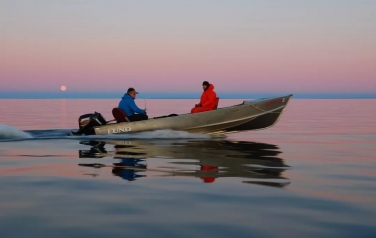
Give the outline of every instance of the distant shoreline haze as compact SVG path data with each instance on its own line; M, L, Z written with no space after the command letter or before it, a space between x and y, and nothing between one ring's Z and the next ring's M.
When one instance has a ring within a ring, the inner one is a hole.
M293 94L293 98L308 99L372 99L376 98L376 93L293 93L295 92L287 93L276 92L270 93L237 93L219 92L217 91L218 96L222 99L252 99L287 95ZM59 92L0 92L0 99L72 99L119 99L123 96L125 92ZM140 92L137 98L154 99L195 99L200 98L202 92L199 90L196 92L177 92L173 93L169 92L142 92L142 90L137 90Z

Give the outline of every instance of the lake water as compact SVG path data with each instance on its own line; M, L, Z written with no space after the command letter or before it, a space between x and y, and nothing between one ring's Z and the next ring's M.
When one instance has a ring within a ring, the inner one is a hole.
M292 98L279 122L273 127L263 131L240 133L218 138L204 135L173 131L159 131L108 137L65 137L66 133L76 128L79 115L99 111L110 121L112 107L117 106L118 100L0 100L0 237L147 237L367 237L376 237L376 100L304 100ZM196 100L138 100L137 104L141 107L147 106L149 117L188 112ZM242 100L220 100L220 107L240 103Z

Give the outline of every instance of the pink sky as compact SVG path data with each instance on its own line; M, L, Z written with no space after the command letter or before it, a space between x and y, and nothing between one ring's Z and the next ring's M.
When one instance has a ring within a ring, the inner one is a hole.
M175 6L145 4L128 5L115 0L111 6L102 6L100 2L94 1L91 7L69 1L64 4L53 3L40 6L26 1L22 4L13 4L11 0L0 3L0 27L5 33L0 45L0 91L55 91L65 84L70 91L120 91L132 86L148 92L169 91L197 91L204 79L212 82L219 91L227 92L357 92L376 92L376 16L371 14L376 10L375 3L359 4L346 1L341 5L318 3L314 4L294 3L282 5L277 1L273 4L234 3L231 7L225 2L202 5L194 1Z

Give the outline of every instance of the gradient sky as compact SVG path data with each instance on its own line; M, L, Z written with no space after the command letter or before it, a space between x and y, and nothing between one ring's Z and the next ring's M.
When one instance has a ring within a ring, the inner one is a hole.
M313 93L376 93L376 1L348 0L285 0L240 1L204 0L139 0L135 1L115 0L23 0L0 0L0 92L59 92L60 85L67 85L67 92L114 92L124 91L130 86L145 92L188 92L201 91L201 81L208 80L214 84L218 92L258 93L262 92Z

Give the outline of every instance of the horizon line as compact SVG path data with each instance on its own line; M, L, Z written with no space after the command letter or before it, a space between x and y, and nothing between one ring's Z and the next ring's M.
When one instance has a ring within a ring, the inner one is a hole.
M376 99L376 93L353 93L349 92L333 93L287 93L283 92L263 93L237 93L217 92L217 96L222 99L250 99L274 97L293 94L292 98L301 99ZM61 92L63 91L55 92L3 92L0 91L0 99L121 99L125 92ZM200 98L202 92L183 92L179 93L175 92L174 93L168 92L146 92L138 94L138 98L143 99L195 99Z

